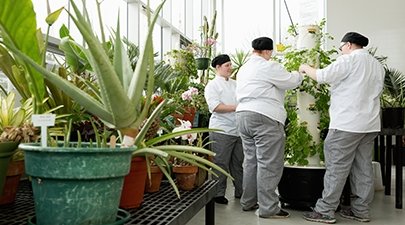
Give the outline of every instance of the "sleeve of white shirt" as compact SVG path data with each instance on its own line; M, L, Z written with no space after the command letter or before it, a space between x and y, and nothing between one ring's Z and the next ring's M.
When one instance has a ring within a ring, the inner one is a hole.
M213 113L215 108L221 103L220 99L220 95L217 89L213 83L208 83L205 88L204 92L204 96L208 106L209 111L212 113Z
M278 63L272 63L271 66L270 70L271 70L270 74L271 74L270 79L271 83L275 85L276 87L284 90L296 88L297 86L301 84L303 78L299 73L295 71L290 73L280 64Z
M334 84L338 83L349 75L349 71L351 71L350 67L351 67L350 57L348 55L344 55L339 57L338 57L336 61L326 67L322 69L318 69L316 73L317 78L317 82L321 83Z

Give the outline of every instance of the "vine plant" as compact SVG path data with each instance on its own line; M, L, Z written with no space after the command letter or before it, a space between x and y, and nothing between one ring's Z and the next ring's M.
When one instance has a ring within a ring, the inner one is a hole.
M286 125L286 133L287 137L286 141L285 158L290 165L308 165L307 157L319 154L322 162L324 160L323 149L323 140L329 124L329 116L328 112L330 95L329 94L328 85L324 84L319 84L315 81L307 77L305 77L301 85L297 88L287 93L286 107L288 118L288 122ZM334 39L331 35L323 31L326 21L324 18L316 25L319 29L309 30L315 34L316 42L315 46L310 49L295 49L291 46L287 46L281 62L288 71L297 71L300 65L304 63L308 64L317 68L323 68L330 64L333 60L332 56L338 52L334 49L328 50L321 49L323 44L327 39ZM297 115L296 96L298 92L305 92L311 95L315 98L315 104L310 106L310 110L318 111L320 115L320 122L317 127L321 132L321 142L316 145L309 133L307 127L307 122L300 122ZM291 36L295 37L296 35L292 26L287 30ZM293 26L299 26L297 24Z

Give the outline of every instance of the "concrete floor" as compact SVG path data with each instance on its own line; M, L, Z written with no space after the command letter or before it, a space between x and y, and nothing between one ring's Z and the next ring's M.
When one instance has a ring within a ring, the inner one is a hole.
M215 221L217 225L256 225L273 224L282 225L321 224L307 221L302 218L303 211L289 209L285 209L290 213L290 217L286 219L263 219L256 216L254 212L243 212L239 203L239 199L234 199L232 193L232 184L229 182L227 197L229 200L229 205L224 205L216 204L215 215L216 213ZM371 208L372 217L370 222L366 224L370 225L401 225L405 224L405 209L395 209L395 172L393 167L392 176L393 174L391 195L389 196L384 195L384 191L376 191ZM203 208L198 214L194 216L192 220L187 223L187 225L205 225L205 218L204 220L205 213ZM336 214L337 224L363 224L363 223L343 218ZM403 189L403 196L405 196L405 192ZM405 199L403 205L405 208ZM405 173L405 166L404 168L404 175ZM405 184L403 188L405 190Z

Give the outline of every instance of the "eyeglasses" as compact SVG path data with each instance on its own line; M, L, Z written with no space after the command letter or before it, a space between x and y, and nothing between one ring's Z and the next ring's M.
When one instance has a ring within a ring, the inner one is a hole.
M342 44L341 45L338 49L340 50L338 51L342 51L342 48L349 42L345 42Z

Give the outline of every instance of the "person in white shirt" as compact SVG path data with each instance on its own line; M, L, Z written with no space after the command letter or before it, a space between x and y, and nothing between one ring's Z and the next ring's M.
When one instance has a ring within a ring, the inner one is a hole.
M297 72L288 73L282 65L274 61L269 61L273 51L273 40L267 37L261 37L252 41L253 52L249 59L240 69L237 75L237 80L236 95L238 103L236 111L236 116L239 130L242 140L244 151L244 157L243 193L241 199L241 206L244 211L252 211L256 209L259 217L264 218L287 218L290 214L279 207L279 199L278 195L275 191L281 178L284 164L284 158L285 136L284 125L286 118L286 112L284 108L284 98L286 90L295 88L302 83L302 76Z
M212 114L209 123L209 128L221 129L223 131L214 132L210 132L209 137L211 142L211 148L216 154L214 158L214 163L229 173L234 178L233 183L235 188L234 193L234 198L240 198L242 194L242 182L243 170L242 166L243 160L243 152L242 143L237 130L236 124L235 111L237 103L235 94L236 82L230 78L232 71L232 64L229 56L225 54L216 56L212 61L211 66L215 68L216 74L215 78L209 81L205 88L205 97L209 110ZM221 204L227 204L228 200L225 196L227 185L227 177L220 173L218 175L219 185L214 202Z
M356 32L349 32L342 37L340 49L343 54L333 63L323 69L316 69L306 65L301 65L299 70L318 82L330 84L331 97L329 110L330 120L329 130L324 143L324 149L326 169L324 177L324 187L322 198L318 200L313 211L304 214L305 220L327 223L336 223L335 212L339 204L339 200L349 173L351 189L354 198L351 202L351 208L341 210L340 214L342 217L364 222L370 221L369 205L374 197L372 159L373 141L380 130L380 97L383 87L385 73L382 64L363 48L368 45L368 38Z

